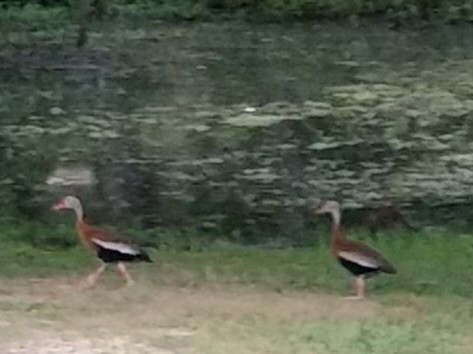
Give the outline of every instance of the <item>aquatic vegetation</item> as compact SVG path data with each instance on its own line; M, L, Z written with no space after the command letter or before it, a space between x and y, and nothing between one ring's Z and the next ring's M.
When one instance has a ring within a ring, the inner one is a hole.
M390 40L375 43L382 49L375 56L365 47L375 39L363 42L349 30L344 38L346 51L342 53L332 38L341 34L337 27L312 47L304 38L305 30L251 31L239 39L240 46L236 52L228 39L234 28L206 26L186 29L174 26L155 29L129 29L93 34L94 43L90 50L78 54L63 46L55 34L46 31L6 43L0 54L5 70L0 70L0 91L3 149L9 167L1 176L4 215L16 215L10 204L22 199L30 216L41 217L38 206L48 202L52 193L75 192L74 166L87 166L92 184L81 183L80 192L88 196L101 195L107 202L117 201L103 219L137 218L143 227L181 224L235 235L235 239L246 241L271 237L289 238L304 231L313 222L306 212L310 198L341 198L346 209L358 210L393 198L405 206L414 206L419 202L436 208L443 203L468 204L470 196L473 94L472 62L462 54L429 58L416 62L408 59L419 54L417 36L386 32ZM30 40L40 41L42 50L35 55L23 55L30 47ZM171 60L157 55L162 47L170 48ZM434 51L436 41L430 47L426 44L420 53Z

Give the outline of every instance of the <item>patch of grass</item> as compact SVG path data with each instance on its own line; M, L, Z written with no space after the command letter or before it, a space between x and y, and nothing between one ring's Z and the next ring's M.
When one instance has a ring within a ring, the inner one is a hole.
M350 278L346 273L332 258L327 244L311 249L292 249L284 250L250 249L219 250L183 253L156 252L159 265L165 269L166 279L161 279L170 285L174 282L225 282L245 284L261 284L281 290L290 288L297 289L322 289L333 292L350 292ZM381 236L376 240L365 240L381 251L398 267L399 274L394 276L384 275L370 281L370 293L395 293L401 291L426 295L455 295L469 297L473 290L473 280L470 275L473 259L473 239L469 236L441 234L437 235L422 234L398 235Z
M71 20L73 20L75 16L68 7L59 6L57 7L45 7L35 4L28 4L22 7L16 6L9 6L1 9L0 14L0 28L31 30L63 27L70 24Z
M270 249L240 246L207 235L189 231L164 233L155 230L156 234L146 234L147 246L151 245L150 252L156 263L139 266L149 280L159 284L193 286L204 284L254 284L282 291L290 289L322 289L329 292L348 293L351 289L351 277L334 261L329 248L329 236L325 234L318 235L321 242L312 248L282 249ZM468 297L473 293L473 279L470 271L473 264L473 239L471 235L451 234L447 232L406 234L398 233L381 234L375 239L367 238L362 231L349 232L349 238L362 240L381 251L398 268L399 274L393 276L383 275L369 281L369 292L376 294L387 294L405 292L421 295L450 295ZM51 227L33 223L23 223L0 227L2 247L0 251L0 274L5 276L62 275L72 272L86 272L97 263L94 257L81 247L71 226L61 225ZM137 235L143 236L141 232L129 230L125 235L139 244L145 244Z
M350 353L425 353L444 353L449 352L465 339L460 334L450 333L444 333L435 328L424 323L418 323L414 320L410 319L394 322L390 319L381 316L367 319L360 319L345 321L335 320L321 321L314 324L304 323L296 327L288 326L283 330L284 334L273 339L283 345L283 341L277 338L283 338L291 344L293 348L298 348L297 353L348 353L347 348L350 348Z

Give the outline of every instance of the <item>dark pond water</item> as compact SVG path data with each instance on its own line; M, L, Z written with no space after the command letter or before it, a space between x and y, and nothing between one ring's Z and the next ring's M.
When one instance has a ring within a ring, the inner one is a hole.
M302 231L309 225L308 205L321 199L336 198L349 210L377 206L391 199L411 211L421 211L430 223L442 221L430 211L444 205L440 212L463 210L458 220L468 217L473 193L473 113L473 28L453 27L392 31L378 24L359 28L335 25L303 25L291 26L232 24L168 25L151 22L144 27L116 26L91 33L90 45L81 51L74 48L74 32L3 33L0 38L0 136L5 167L0 174L3 214L14 214L16 210L34 217L44 204L64 193L78 193L107 220L139 219L145 225L196 225L233 234L291 235Z

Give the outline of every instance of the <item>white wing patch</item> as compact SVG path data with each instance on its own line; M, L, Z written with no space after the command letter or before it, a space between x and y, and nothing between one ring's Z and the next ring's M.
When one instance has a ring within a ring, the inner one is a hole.
M107 241L99 240L95 238L90 239L97 245L103 248L110 250L119 252L123 254L133 255L137 255L140 254L140 251L134 247L122 242Z
M364 256L358 253L351 252L345 251L340 251L339 253L338 251L338 256L346 260L357 264L363 267L371 268L376 269L380 267L380 264L375 260L369 257Z

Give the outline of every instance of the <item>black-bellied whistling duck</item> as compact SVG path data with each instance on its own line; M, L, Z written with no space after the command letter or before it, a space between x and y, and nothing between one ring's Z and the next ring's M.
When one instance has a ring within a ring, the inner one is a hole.
M95 253L102 263L96 270L87 277L87 286L92 287L106 268L106 264L115 264L119 273L125 280L128 286L134 284L134 281L127 269L125 262L134 262L139 261L152 262L148 254L143 250L101 228L88 224L84 219L84 214L82 204L78 198L72 196L68 196L54 204L53 209L58 210L71 209L75 211L76 215L76 230L81 241L88 249Z
M403 225L407 229L411 231L419 231L419 228L412 225L408 222L402 214L398 207L395 204L391 203L390 204L382 206L369 212L365 220L365 222L369 229L371 234L375 235L379 228L386 228L393 225L398 224Z
M333 254L339 263L355 277L354 285L356 296L349 298L354 299L363 299L365 295L365 280L381 272L392 274L396 273L394 266L390 263L378 252L364 244L359 242L346 239L341 228L341 211L339 203L335 201L327 201L315 210L316 214L324 214L329 213L332 217L332 234L331 247Z

